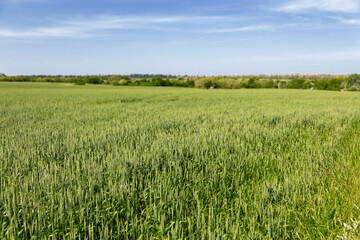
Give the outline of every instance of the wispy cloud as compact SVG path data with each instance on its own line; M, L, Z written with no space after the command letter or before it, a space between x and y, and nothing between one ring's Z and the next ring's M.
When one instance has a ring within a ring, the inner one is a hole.
M58 28L54 27L56 28L42 28L27 30L23 31L5 30L0 30L0 37L8 37L12 38L25 37L51 37L70 36L76 33L75 32L65 28Z
M295 1L289 2L282 6L278 8L276 8L276 10L286 12L301 12L311 10L325 11L336 12L356 12L360 10L360 0L299 0Z
M251 31L266 30L270 30L275 28L274 26L268 25L254 25L250 26L246 26L233 28L227 28L211 30L206 31L206 32L211 33L225 33L238 32Z
M172 41L165 43L168 45L183 45L191 43L191 41L187 40L175 40L177 41Z
M339 21L344 24L351 25L360 25L360 19L348 19L336 17L337 18L333 18Z
M71 25L80 26L85 26L95 28L118 28L124 25L120 24L135 24L135 23L140 25L150 23L168 23L191 22L217 21L233 20L233 17L221 16L180 16L164 17L142 16L128 16L124 17L118 16L99 16L92 20L78 21L64 21L63 23Z
M348 61L360 61L360 49L349 49L347 50L336 51L322 52L315 52L311 53L297 54L277 56L259 56L241 57L232 59L237 62L286 62L290 61L303 62L315 62Z
M159 31L175 31L212 33L231 32L250 31L270 29L270 26L261 25L251 26L247 26L235 28L230 27L226 28L211 30L220 23L223 26L231 26L237 22L237 18L229 16L172 16L168 17L140 16L128 16L124 17L120 16L99 16L89 20L53 21L54 26L42 27L38 27L27 29L0 29L0 37L7 38L36 37L73 37L96 36L101 35L102 32L120 30L136 30L141 29Z

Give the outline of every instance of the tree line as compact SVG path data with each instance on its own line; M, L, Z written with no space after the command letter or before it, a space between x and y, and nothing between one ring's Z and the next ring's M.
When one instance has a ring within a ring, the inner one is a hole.
M79 76L70 75L66 76L60 75L43 75L21 76L8 76L0 73L0 81L15 82L44 82L67 83L72 83L77 85L94 84L102 84L118 86L157 86L180 87L192 87L213 89L218 88L229 89L274 88L303 89L326 90L341 91L339 90L360 91L360 74L342 75L257 75L221 76L213 76L209 77L203 76L179 76L169 75L153 74L111 75L101 75Z

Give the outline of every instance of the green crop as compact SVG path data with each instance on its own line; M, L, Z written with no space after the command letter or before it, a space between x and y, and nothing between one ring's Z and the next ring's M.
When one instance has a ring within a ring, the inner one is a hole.
M0 83L0 238L5 239L329 239L336 238L343 230L343 223L359 218L357 209L360 195L360 134L360 94L352 92L334 92L299 90L217 90L141 87L84 86L38 83Z

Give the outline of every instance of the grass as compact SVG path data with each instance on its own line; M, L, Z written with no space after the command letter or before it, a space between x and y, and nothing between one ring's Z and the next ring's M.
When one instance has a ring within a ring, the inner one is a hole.
M359 93L294 90L214 90L142 87L85 86L31 83L0 83L0 238L8 239L227 239L333 239L343 233L343 223L349 223L351 218L358 219L360 169L359 164L360 97Z

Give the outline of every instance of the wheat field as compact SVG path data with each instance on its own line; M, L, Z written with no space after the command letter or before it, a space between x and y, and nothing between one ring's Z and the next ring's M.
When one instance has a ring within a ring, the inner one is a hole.
M360 94L352 92L260 89L256 90L215 90L148 87L84 86L38 83L0 83L0 238L5 239L331 239L341 236L357 237L356 233L344 229L344 224L359 219L360 144Z

